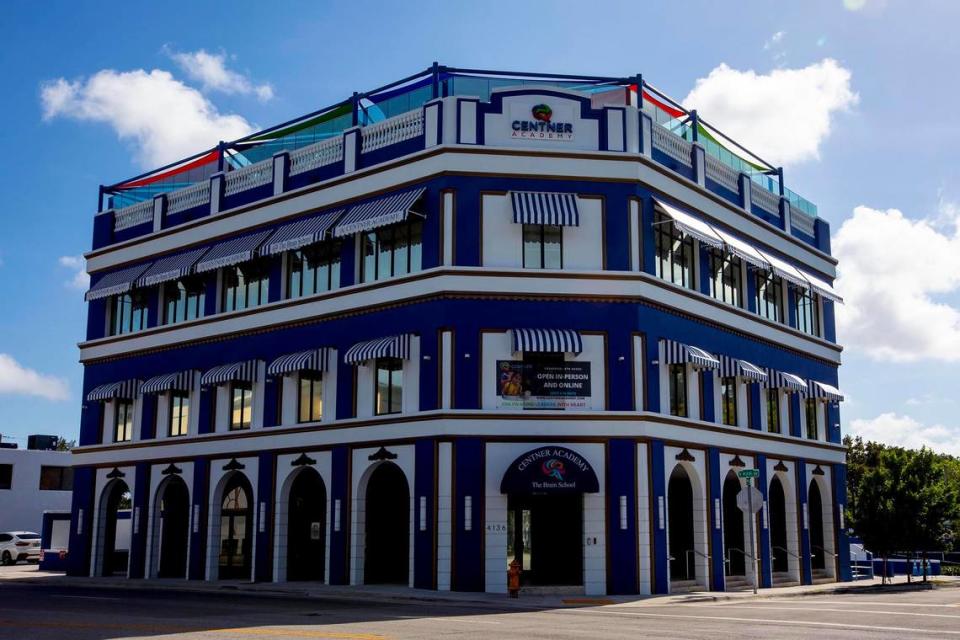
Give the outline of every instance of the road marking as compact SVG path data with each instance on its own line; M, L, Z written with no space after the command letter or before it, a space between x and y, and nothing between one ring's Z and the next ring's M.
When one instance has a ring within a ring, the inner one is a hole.
M849 613L872 614L892 615L899 616L916 616L960 619L960 615L895 611L851 609L821 608L816 608L815 612L832 612ZM750 605L726 604L721 607L727 609L777 610L790 611L809 611L810 609L795 606L791 607L760 605ZM699 605L688 605L694 607L709 607L710 605L697 604Z
M810 600L803 599L803 604L818 604L847 605L874 604L897 607L924 607L947 608L956 608L960 607L960 603L950 604L927 604L907 602L893 602L882 600L867 600L845 601L840 599L824 601ZM784 602L789 600L779 599L771 599L770 602ZM793 598L788 601L793 601Z
M259 635L263 636L296 637L335 640L389 640L389 635L316 631L262 627L215 629L195 628L129 623L101 623L15 620L11 619L0 619L0 627L53 628L126 630L135 630L155 633L231 634L235 636Z
M388 636L373 634L315 631L292 629L284 629L265 627L251 627L244 628L215 629L200 631L202 633L245 635L263 635L285 637L297 637L323 639L348 640L386 640Z

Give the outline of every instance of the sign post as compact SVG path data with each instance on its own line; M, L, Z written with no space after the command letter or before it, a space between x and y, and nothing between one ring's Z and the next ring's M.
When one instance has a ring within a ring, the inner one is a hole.
M756 535L755 531L756 523L756 514L762 506L762 493L756 501L755 494L761 494L753 485L753 479L759 477L759 469L743 469L738 472L737 476L745 480L746 486L738 495L737 499L738 507L749 516L750 522L749 544L753 563L753 593L757 595L758 587L758 555L756 547Z

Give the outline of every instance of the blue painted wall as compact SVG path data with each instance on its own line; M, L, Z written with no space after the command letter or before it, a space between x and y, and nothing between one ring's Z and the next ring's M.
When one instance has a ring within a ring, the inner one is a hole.
M608 594L628 594L637 593L639 585L638 560L638 548L636 483L637 479L636 442L631 439L611 439L608 444L606 475L606 497L609 528L607 556L608 560ZM622 527L620 512L620 497L626 497L626 528Z

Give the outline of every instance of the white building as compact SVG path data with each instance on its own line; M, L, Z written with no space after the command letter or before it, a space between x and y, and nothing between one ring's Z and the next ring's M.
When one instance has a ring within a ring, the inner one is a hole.
M22 530L40 532L43 511L62 511L70 509L73 482L70 456L69 452L43 450L0 449L0 531Z

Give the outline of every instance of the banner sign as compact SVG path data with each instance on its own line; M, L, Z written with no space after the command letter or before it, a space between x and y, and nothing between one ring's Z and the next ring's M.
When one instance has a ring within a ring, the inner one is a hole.
M591 375L589 362L564 362L556 364L528 363L517 361L498 360L496 364L497 380L497 394L500 408L513 409L587 409L591 392Z
M594 470L582 456L573 450L557 446L546 446L529 451L517 458L506 471L501 483L501 493L510 494L569 493L594 493L599 491L599 482Z

